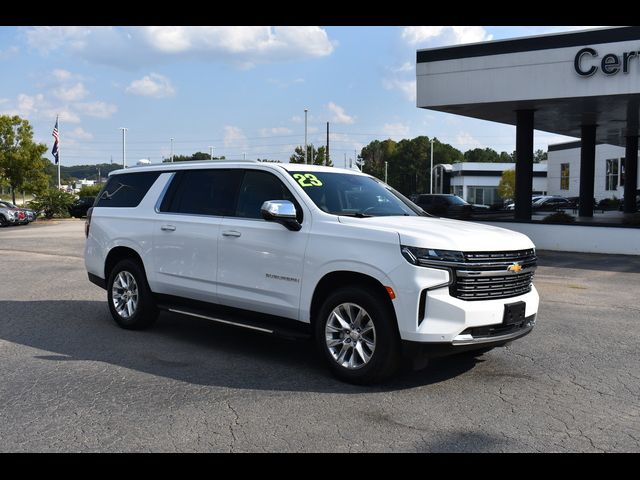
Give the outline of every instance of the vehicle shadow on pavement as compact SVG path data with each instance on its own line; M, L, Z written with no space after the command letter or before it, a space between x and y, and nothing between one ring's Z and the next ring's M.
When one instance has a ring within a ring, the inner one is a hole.
M244 389L322 392L353 394L399 390L424 386L448 380L472 369L479 360L468 356L435 360L428 368L418 371L405 371L385 384L366 387L350 385L333 378L317 353L311 341L293 341L213 323L206 320L163 313L154 327L144 331L129 331L118 328L111 318L106 302L71 300L44 300L40 301L0 301L0 339L42 350L33 357L38 360L67 362L88 361L103 362L141 372L195 384Z

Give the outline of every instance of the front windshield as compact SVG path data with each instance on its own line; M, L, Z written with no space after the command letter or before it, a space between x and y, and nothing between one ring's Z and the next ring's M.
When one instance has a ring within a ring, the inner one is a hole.
M289 172L317 206L322 210L330 214L360 217L381 216L412 216L423 215L422 210L383 183L371 177L337 172Z

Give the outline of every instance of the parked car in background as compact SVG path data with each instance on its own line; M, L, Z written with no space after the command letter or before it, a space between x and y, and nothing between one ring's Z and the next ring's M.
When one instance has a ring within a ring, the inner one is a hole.
M16 223L21 224L27 224L32 221L34 221L36 216L34 211L30 209L26 208L19 207L12 203L7 201L0 201L0 206L10 209L17 210L18 212L17 219Z
M557 196L550 197L544 197L532 203L532 207L534 211L553 211L564 208L569 209L575 208L575 204L566 198Z
M7 207L3 201L0 205L0 226L4 227L5 226L14 225L19 224L19 212L16 208Z
M544 198L551 198L551 196L541 195L534 195L536 196L532 196L532 201L531 199L532 207L534 203ZM505 205L505 209L508 210L514 210L515 208L515 201L511 200Z
M472 205L468 203L458 196L451 194L419 194L415 203L428 213L442 217L460 219L469 219L473 210Z
M96 197L80 197L68 209L71 216L77 218L82 218L87 216L88 209L92 207Z

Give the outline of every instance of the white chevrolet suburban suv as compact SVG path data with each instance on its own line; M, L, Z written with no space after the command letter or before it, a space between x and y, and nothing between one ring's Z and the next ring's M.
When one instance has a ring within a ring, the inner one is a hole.
M295 337L312 337L333 373L343 380L361 384L378 382L392 375L405 358L421 364L430 357L472 350L487 350L528 334L534 326L540 297L531 282L536 266L535 246L525 235L496 227L432 217L395 190L372 176L349 170L318 166L249 162L208 161L175 163L113 171L90 211L86 226L85 264L90 281L107 290L108 304L113 318L122 328L139 329L152 325L160 311L198 317L268 333Z

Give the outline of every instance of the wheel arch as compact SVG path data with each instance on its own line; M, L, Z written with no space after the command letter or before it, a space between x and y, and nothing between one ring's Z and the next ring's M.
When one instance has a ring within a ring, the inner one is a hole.
M129 258L135 260L141 266L146 277L146 270L141 256L132 248L124 246L117 246L110 250L105 260L104 274L105 282L107 282L112 270L119 261Z
M392 317L394 327L399 335L398 323L395 309L392 301L384 285L377 279L366 274L352 271L341 270L331 272L324 275L317 284L313 294L310 309L310 321L313 330L316 320L317 314L321 307L323 302L329 294L338 289L346 287L363 287L373 291L382 298L389 309L389 312Z

